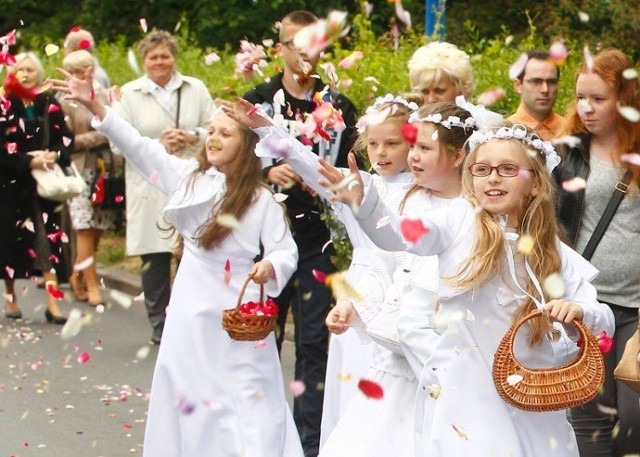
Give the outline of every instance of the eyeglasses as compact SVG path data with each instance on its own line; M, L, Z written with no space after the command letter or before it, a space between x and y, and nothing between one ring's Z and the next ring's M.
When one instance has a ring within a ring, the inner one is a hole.
M543 79L541 78L529 78L524 80L531 85L535 87L540 87L545 82L547 86L554 87L558 85L559 80L556 78Z
M521 170L525 170L531 172L535 171L532 169L527 169L511 163L504 163L494 167L484 163L475 163L468 167L470 174L476 177L486 177L491 175L495 169L500 177L514 177L518 175Z

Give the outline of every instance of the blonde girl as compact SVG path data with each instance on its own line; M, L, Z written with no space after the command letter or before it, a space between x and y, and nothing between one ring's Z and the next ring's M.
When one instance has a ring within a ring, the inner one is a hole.
M609 309L597 302L595 290L586 278L593 276L584 261L558 239L558 228L555 218L555 192L549 173L559 160L551 145L530 134L524 126L506 126L475 132L469 140L469 153L463 165L463 197L445 208L431 210L416 221L421 230L402 232L412 241L404 242L398 218L380 204L377 194L358 186L343 190L338 196L360 206L356 218L378 247L394 250L406 250L422 255L438 255L440 281L432 298L440 307L431 324L429 340L404 340L405 348L419 347L426 359L418 389L418 410L423 417L416 417L417 455L442 456L519 456L546 455L579 456L575 436L564 411L541 413L526 412L512 407L500 398L492 382L492 360L499 342L513 320L540 306L547 316L520 330L515 343L517 359L527 367L548 367L564 363L568 354L559 352L553 341L557 336L552 320L567 325L575 318L581 319L593 333L613 333L613 317ZM554 300L540 286L540 282L553 273L558 273L564 282L564 292ZM532 238L532 248L526 255L517 251L514 241L525 234ZM376 229L376 222L387 216L390 223ZM566 332L573 337L576 333L569 324ZM350 168L356 172L355 161L350 157ZM325 173L330 182L335 181L330 173Z
M259 297L258 283L264 284L266 294L276 296L294 271L297 260L296 246L288 229L283 210L260 178L260 164L253 152L258 137L253 133L219 111L211 121L205 143L194 159L181 159L168 153L159 141L143 137L129 124L92 96L91 76L82 81L61 70L67 81L55 81L56 88L89 108L95 116L94 127L106 135L143 177L170 198L163 214L184 238L184 254L177 273L167 315L166 326L155 369L144 446L144 456L155 457L219 456L302 457L302 450L292 417L285 399L280 365L273 334L260 343L232 341L222 328L221 319L223 310L235 305L246 276L252 275L254 284L247 288L243 301L257 301ZM254 258L262 251L262 261L254 262ZM224 222L237 220L239 224Z

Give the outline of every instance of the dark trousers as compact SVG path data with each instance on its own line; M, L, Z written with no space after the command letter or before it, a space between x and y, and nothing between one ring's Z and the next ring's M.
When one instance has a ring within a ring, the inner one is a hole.
M169 252L140 255L143 263L141 275L146 307L150 323L155 337L161 338L164 326L166 309L169 302L171 291L171 260L173 255Z
M296 355L295 368L295 379L303 382L306 387L304 393L294 399L294 418L304 449L305 457L317 457L319 450L321 422L328 349L328 331L324 323L332 300L330 289L316 280L312 273L313 268L327 274L337 271L329 259L335 252L327 248L323 254L319 252L306 256L301 253L297 270L278 298L274 299L280 308L280 323L284 324L290 304L294 318ZM284 325L282 325L279 336L280 343L284 334Z
M571 422L576 433L581 457L616 457L631 454L640 454L640 394L636 393L624 384L615 380L613 372L622 355L626 343L638 327L638 310L634 308L625 308L609 304L615 317L616 329L613 348L605 357L605 381L601 393L590 402L581 407L573 408L570 414Z

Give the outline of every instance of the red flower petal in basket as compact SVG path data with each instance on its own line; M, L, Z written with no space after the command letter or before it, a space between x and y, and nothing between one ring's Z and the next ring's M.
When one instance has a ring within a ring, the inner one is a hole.
M607 336L606 332L602 331L597 337L598 343L600 349L603 354L607 354L612 348L613 342L613 338Z
M384 395L384 391L380 385L372 381L365 379L361 379L358 384L358 388L363 392L363 394L369 398L376 399L382 399Z
M422 236L428 232L428 228L424 226L421 219L404 218L400 223L400 231L403 238L407 241L411 243L415 242Z
M314 269L313 268L312 273L314 277L318 282L325 283L327 276L327 274L318 270Z
M414 145L416 141L417 137L417 127L412 124L406 123L401 126L401 130L402 134L405 139L409 144Z

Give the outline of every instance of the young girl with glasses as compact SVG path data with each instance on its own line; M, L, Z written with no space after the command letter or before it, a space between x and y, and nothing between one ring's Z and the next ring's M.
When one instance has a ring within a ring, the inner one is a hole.
M549 173L560 160L550 144L529 133L524 126L507 126L479 131L471 135L462 177L463 197L446 207L425 212L418 220L403 220L385 208L374 191L359 180L353 156L349 160L357 185L338 190L335 198L348 201L358 209L356 218L373 241L383 249L408 251L421 255L437 255L440 279L436 290L430 294L433 308L439 306L437 313L414 324L424 326L418 331L403 331L402 321L399 327L400 337L407 352L424 361L418 391L416 422L417 455L440 456L518 456L549 455L578 456L576 438L564 411L537 413L520 410L508 404L499 395L492 380L492 361L499 342L511 324L537 308L543 308L545 318L536 319L520 329L514 343L515 355L523 365L532 368L552 367L566 363L568 352L554 342L560 335L553 321L563 323L569 336L578 335L570 324L577 317L595 334L605 331L612 336L614 328L611 310L597 302L595 290L587 280L593 276L590 266L573 251L559 241L555 212L555 192ZM560 274L565 291L543 291L540 284L553 273ZM529 236L530 247L517 251L516 239ZM338 180L329 166L323 172L329 183L334 184ZM377 223L382 219L388 222L384 225Z

